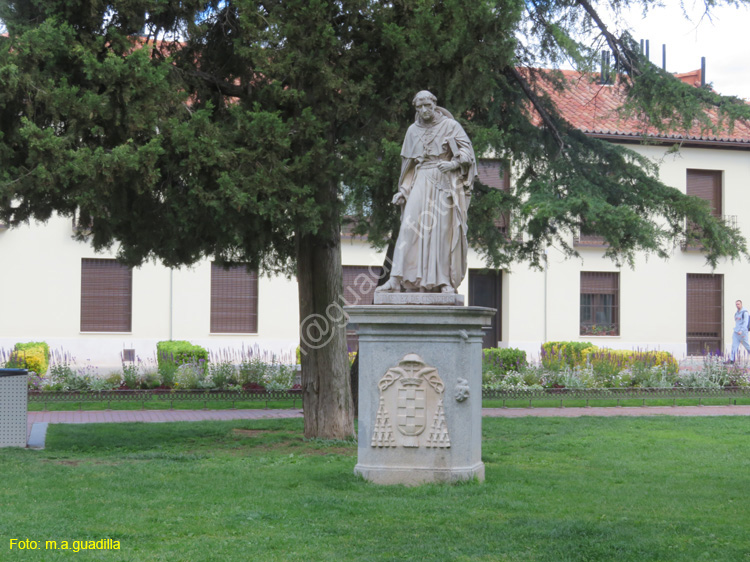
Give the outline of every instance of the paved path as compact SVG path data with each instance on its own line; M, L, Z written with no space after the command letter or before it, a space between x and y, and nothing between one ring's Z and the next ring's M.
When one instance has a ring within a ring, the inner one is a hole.
M141 422L147 423L191 421L296 418L304 417L301 409L286 410L282 409L257 409L235 410L136 410L70 411L28 412L27 421L27 431L29 446L43 449L48 423L66 423L75 424L98 423ZM482 410L483 417L503 417L507 418L530 417L571 417L594 416L606 417L623 416L652 416L657 415L680 416L750 416L750 405L729 405L725 406L703 406L617 407L595 407L581 408L577 407L553 408L486 408Z

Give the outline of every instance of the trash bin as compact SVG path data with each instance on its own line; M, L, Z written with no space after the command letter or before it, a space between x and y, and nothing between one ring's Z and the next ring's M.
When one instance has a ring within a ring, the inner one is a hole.
M27 369L0 369L0 447L27 447L27 425L28 373Z

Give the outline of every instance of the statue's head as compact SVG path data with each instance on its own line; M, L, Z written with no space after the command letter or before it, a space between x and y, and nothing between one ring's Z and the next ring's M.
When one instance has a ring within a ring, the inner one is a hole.
M413 104L421 120L427 122L432 121L435 111L437 99L432 93L426 90L424 90L417 93L413 99Z

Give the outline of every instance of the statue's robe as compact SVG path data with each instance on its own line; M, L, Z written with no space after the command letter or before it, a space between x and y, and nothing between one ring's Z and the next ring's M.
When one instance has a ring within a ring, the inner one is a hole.
M468 246L466 237L467 214L473 183L477 173L476 160L471 142L461 126L443 108L436 108L434 120L428 124L421 123L419 118L407 130L402 149L402 167L398 190L404 195L405 203L402 208L402 220L393 258L391 276L399 279L407 290L434 291L445 285L457 288L466 275ZM437 168L439 161L453 161L459 164L457 169L444 173Z

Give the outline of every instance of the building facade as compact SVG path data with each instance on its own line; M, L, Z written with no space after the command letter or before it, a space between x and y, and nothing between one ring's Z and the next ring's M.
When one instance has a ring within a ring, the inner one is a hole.
M72 220L55 216L46 223L0 229L0 253L4 267L0 279L0 349L9 350L15 343L42 340L82 362L115 369L123 358L154 358L158 340L189 340L214 352L256 350L292 358L301 334L296 281L237 268L227 271L206 260L190 268L170 269L152 262L133 269L119 265L110 254L96 254L87 243L74 241ZM469 255L469 273L459 289L469 303L498 309L493 326L486 331L485 346L518 347L536 358L544 341L590 341L604 348L666 350L679 357L723 350L730 345L735 299L750 301L750 263L722 262L712 272L700 250L676 242L669 261L639 255L634 268L619 267L603 257L604 249L599 237L578 233L572 241L581 257L567 259L554 247L548 248L545 268L537 271L520 262L508 270L488 270L476 252ZM567 119L589 135L623 144L659 164L662 182L709 201L715 215L738 226L746 237L750 232L750 129L739 126L727 136L708 136L694 132L662 136L640 130L637 123L620 120L611 112L620 99L617 87L571 79L571 88L556 101ZM345 287L342 303L361 304L371 297L372 284L364 280L376 278L385 257L362 239L345 235L341 238ZM501 190L511 179L493 162L483 163L481 181ZM350 329L350 344L356 347L356 339ZM649 144L638 142L646 135Z

